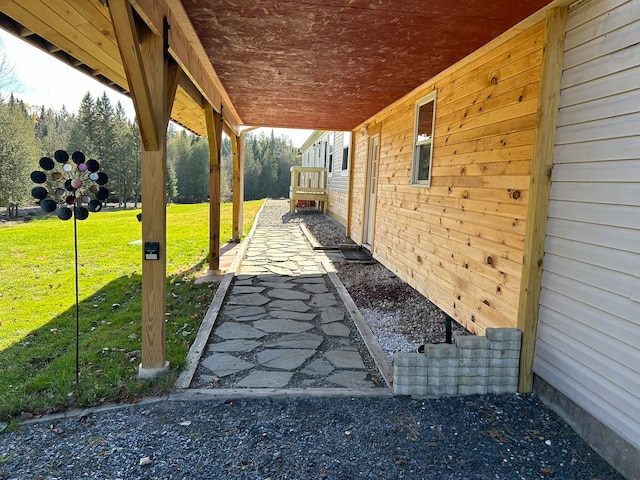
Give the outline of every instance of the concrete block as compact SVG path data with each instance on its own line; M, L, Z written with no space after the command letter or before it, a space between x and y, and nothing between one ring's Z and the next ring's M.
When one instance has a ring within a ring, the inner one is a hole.
M488 339L494 341L521 341L522 333L520 330L512 328L488 328L485 330L485 334Z
M487 385L458 385L458 394L462 395L485 394L487 393Z
M442 376L437 376L439 377L429 377L429 386L434 386L453 385L457 385L458 380L457 376L446 377Z
M410 390L410 395L421 396L427 395L427 387L425 386L418 385L414 385L410 387L409 392Z
M411 395L422 396L426 395L426 387L415 385L394 385L393 390L394 395Z
M483 336L455 336L455 342L456 346L460 349L490 349L490 340Z
M429 395L439 396L448 395L457 395L457 385L431 385L426 388L426 394Z
M517 391L517 384L514 386L488 385L487 388L487 393L492 394L501 395L499 394L516 393Z
M427 368L427 375L430 377L454 377L458 375L458 367L452 367L444 366L442 367L433 365Z
M410 395L410 385L398 384L394 382L393 389L393 393L396 395Z
M491 350L509 350L520 351L521 345L520 341L491 341Z
M435 358L456 358L458 353L456 346L453 344L448 344L444 343L442 344L429 344L425 345L425 356L430 359Z
M492 367L506 368L507 367L519 367L519 358L509 358L501 359L489 358L489 366Z
M509 367L501 368L494 367L489 369L489 378L496 379L495 382L508 381L517 381L519 376L519 368Z
M487 385L487 381L488 377L478 376L459 376L458 379L458 385L472 386L477 385Z
M508 358L520 358L520 350L506 349L497 349L493 348L493 341L492 344L492 348L489 353L489 358L501 359ZM497 343L503 343L502 341Z
M456 367L459 365L459 361L458 357L450 357L446 358L430 358L428 368L434 367L439 368Z
M490 350L488 349L472 349L460 348L458 351L459 358L488 358Z
M488 384L497 385L517 385L518 381L518 376L488 376L487 379Z
M480 367L472 366L466 367L468 366L458 366L458 373L459 377L468 376L480 376L485 377L489 376L489 367L487 366Z
M400 352L396 352L394 355L394 365L407 366L421 366L426 367L428 364L428 358L423 354L418 353Z
M458 366L467 368L472 367L479 368L488 367L489 363L489 357L463 357L458 359Z
M428 374L427 367L400 366L394 365L394 375L405 376L411 377L419 375L423 375L423 376Z

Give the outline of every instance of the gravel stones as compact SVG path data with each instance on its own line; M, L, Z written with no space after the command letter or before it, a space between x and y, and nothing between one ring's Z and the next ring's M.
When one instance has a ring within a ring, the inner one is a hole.
M355 398L351 397L214 400L198 401L166 400L95 412L65 419L50 418L0 434L0 468L3 480L34 479L140 480L145 479L286 479L467 479L471 480L522 479L623 479L578 437L564 422L533 395L475 396L417 401L406 398ZM254 372L271 383L288 372ZM140 460L147 457L149 461L142 466Z
M427 343L445 342L445 313L423 296L379 263L365 264L361 263L335 262L334 267L340 280L347 290L391 363L395 352L415 352L418 346ZM329 217L313 209L297 209L301 213L288 217L283 213L285 221L303 223L314 237L316 243L325 248L356 244L344 236L344 228ZM456 336L471 335L467 330L453 321L453 332ZM339 315L332 311L323 312L324 322L339 321L333 315ZM279 205L283 210L287 205Z

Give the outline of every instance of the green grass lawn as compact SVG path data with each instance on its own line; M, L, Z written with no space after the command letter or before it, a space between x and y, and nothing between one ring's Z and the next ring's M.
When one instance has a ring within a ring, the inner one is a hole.
M0 383L0 419L8 419L112 401L132 401L143 396L154 395L171 388L217 287L213 284L194 285L194 279L207 268L208 240L208 204L172 205L167 207L167 357L171 365L171 373L162 379L139 381L136 375L141 346L141 226L135 217L139 210L103 210L78 223L80 350L80 383L75 384L75 280L73 222L49 218L0 227ZM221 209L221 242L231 239L231 204L222 204ZM244 229L247 233L263 201L253 201L244 203Z

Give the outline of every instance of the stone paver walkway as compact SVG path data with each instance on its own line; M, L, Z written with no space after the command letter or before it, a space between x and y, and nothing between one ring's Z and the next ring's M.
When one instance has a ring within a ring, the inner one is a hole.
M298 223L273 227L257 227L249 242L239 268L223 304L191 384L191 388L211 389L274 388L342 388L358 390L387 387L332 281L323 267L322 260L327 258L313 250Z

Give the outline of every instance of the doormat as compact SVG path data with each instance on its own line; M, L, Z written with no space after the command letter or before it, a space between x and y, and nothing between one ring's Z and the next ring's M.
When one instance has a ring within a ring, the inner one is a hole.
M364 249L341 249L340 251L345 260L352 262L367 263L375 263L368 251Z

